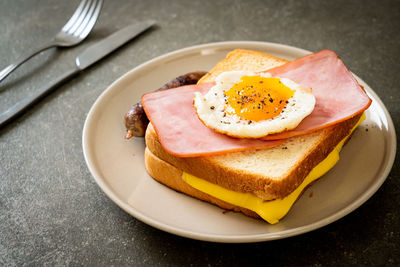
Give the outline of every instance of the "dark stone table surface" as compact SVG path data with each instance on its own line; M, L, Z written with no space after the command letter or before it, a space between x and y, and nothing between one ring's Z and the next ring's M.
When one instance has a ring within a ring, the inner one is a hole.
M370 85L383 101L392 117L398 133L400 122L400 1L383 0L354 1L350 0L328 1L257 0L245 1L215 0L210 1L158 0L136 1L105 1L100 19L88 39L82 44L74 48L49 50L29 61L0 84L0 107L2 111L29 92L38 88L72 67L77 54L103 37L129 24L150 18L157 21L157 27L124 47L62 86L15 121L0 130L0 266L62 266L66 265L103 266L162 266L166 265L235 266L260 265L305 266L400 266L400 164L396 159L393 168L384 184L365 204L347 216L323 228L298 236L276 241L245 244L226 244L197 241L173 235L153 228L130 216L110 200L96 184L85 163L82 150L82 128L89 109L100 94L116 79L139 64L171 51L189 46L211 42L237 40L265 41L285 44L313 51L331 49L338 53L348 67ZM0 68L4 68L19 56L40 45L55 34L74 11L79 1L33 0L2 0L0 6Z

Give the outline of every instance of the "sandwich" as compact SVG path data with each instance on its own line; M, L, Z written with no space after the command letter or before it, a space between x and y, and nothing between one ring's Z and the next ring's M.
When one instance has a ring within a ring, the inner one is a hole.
M272 224L279 222L289 211L304 189L331 169L339 159L339 152L364 117L364 111L371 105L371 100L336 54L329 50L324 50L290 62L261 52L239 49L231 52L195 84L146 94L142 98L144 111L150 121L145 132L145 166L151 177L170 188L203 201L216 205L225 210L235 211L254 218L260 218Z

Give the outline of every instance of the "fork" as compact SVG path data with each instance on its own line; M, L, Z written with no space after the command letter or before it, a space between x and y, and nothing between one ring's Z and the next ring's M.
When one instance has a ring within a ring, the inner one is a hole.
M93 28L101 11L103 0L82 0L74 13L58 34L49 42L36 50L27 56L23 57L16 62L10 65L1 71L0 72L0 82L6 77L14 70L23 63L31 58L37 54L43 51L52 47L69 47L77 45L81 42L86 38Z

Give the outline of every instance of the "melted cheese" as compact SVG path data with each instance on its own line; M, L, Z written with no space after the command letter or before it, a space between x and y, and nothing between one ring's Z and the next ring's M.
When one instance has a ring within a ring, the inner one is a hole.
M312 170L304 180L301 185L285 198L268 201L266 201L250 193L244 193L232 191L194 176L190 174L183 172L182 177L186 183L200 191L231 204L251 210L255 212L266 221L272 224L278 223L280 219L286 215L305 187L322 176L332 168L339 161L339 153L347 139L365 117L364 113L361 118L353 128L350 134L340 141L331 153L315 167Z

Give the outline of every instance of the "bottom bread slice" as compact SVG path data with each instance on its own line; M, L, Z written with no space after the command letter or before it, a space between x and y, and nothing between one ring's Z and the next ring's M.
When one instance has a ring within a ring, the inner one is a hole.
M258 214L250 210L230 204L224 201L218 199L200 191L192 187L185 182L182 177L183 172L172 165L154 155L147 147L145 150L145 165L148 172L154 179L163 184L177 191L193 197L213 204L218 206L223 209L237 212L241 212L246 215L255 218L261 218Z

